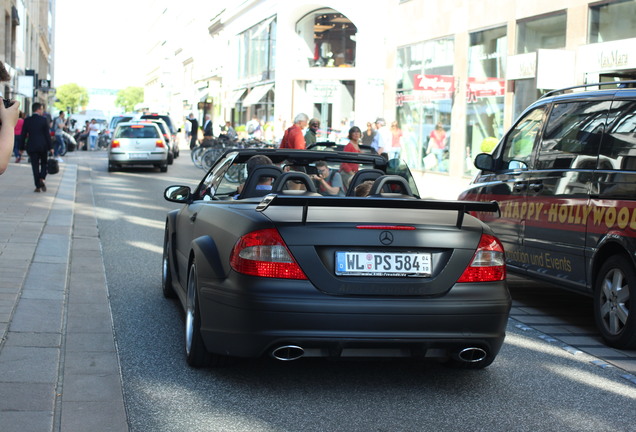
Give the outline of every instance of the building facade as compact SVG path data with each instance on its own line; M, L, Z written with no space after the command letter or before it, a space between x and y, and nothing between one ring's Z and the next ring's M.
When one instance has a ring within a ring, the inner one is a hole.
M217 125L230 120L238 130L254 117L263 125L262 136L275 142L299 111L321 120L321 139L341 141L352 124L362 128L379 117L396 123L394 145L413 170L432 177L444 176L464 183L472 174L472 161L477 153L491 151L503 134L525 107L551 89L602 81L636 79L636 0L587 1L581 0L537 0L533 2L498 0L385 0L371 3L359 0L324 1L248 0L220 6L201 4L194 13L182 5L178 8L163 0L165 7L156 27L163 30L168 23L190 29L175 39L158 38L146 85L147 105L160 104L177 116L211 114Z
M53 72L54 30L55 0L41 1L36 2L25 0L2 0L0 3L4 12L4 20L0 20L0 59L11 76L11 80L0 84L3 96L7 98L19 100L23 111L29 112L31 103L36 101L48 104L54 96L54 91L52 87Z

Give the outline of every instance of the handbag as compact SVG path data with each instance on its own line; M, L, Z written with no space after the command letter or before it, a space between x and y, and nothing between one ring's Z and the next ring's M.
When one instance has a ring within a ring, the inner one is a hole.
M59 165L58 160L53 158L49 158L47 164L47 173L50 174L57 174L59 171Z

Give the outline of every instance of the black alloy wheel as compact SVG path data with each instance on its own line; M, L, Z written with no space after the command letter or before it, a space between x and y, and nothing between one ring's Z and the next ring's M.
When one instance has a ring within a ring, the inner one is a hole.
M620 255L608 257L599 270L594 289L594 315L597 326L603 338L608 345L621 349L627 349L636 347L636 312L632 311L631 299L636 298L636 272L631 262L627 257Z

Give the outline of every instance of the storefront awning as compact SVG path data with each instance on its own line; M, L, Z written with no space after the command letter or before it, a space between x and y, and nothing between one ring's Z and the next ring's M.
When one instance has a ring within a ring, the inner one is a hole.
M241 90L236 90L229 93L229 95L227 99L227 101L229 105L233 105L237 104L245 92L245 89L239 89Z
M269 90L273 88L274 84L267 84L252 88L252 90L248 94L243 101L243 105L252 105L256 104L266 95Z

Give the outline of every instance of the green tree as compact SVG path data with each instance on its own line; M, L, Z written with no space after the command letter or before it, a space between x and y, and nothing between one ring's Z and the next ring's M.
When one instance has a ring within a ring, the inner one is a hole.
M128 87L124 89L119 91L116 96L115 105L123 108L125 112L130 112L134 111L135 106L140 103L144 101L144 89L141 87Z
M65 111L69 110L71 113L76 112L78 108L85 107L89 101L88 91L84 88L74 83L60 85L56 91L56 99L54 106L59 110Z

